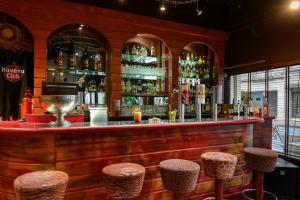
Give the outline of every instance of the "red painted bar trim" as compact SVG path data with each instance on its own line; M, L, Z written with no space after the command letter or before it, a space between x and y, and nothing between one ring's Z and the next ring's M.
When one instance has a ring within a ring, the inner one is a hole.
M45 124L39 124L27 122L23 123L17 122L0 122L0 134L37 134L41 135L58 134L65 134L88 133L94 133L101 134L101 132L109 131L112 133L119 133L126 130L147 130L170 129L177 128L200 127L221 126L233 125L248 124L254 124L265 120L262 118L256 118L246 119L242 118L237 120L216 121L194 122L180 122L172 123L148 124L140 124L118 125L115 122L111 125L104 125L92 126L87 123L76 123L72 124L72 127L52 128Z

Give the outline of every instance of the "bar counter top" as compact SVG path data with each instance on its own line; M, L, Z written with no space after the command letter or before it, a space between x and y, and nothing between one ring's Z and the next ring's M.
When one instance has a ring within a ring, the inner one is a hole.
M46 123L19 122L17 121L0 121L0 133L8 133L7 131L14 134L23 134L27 132L39 134L49 134L49 132L64 134L80 132L85 131L90 132L88 131L102 130L119 131L124 129L128 130L145 129L163 129L191 127L216 126L234 125L243 124L253 124L258 122L262 122L265 120L263 118L249 117L236 117L220 117L216 119L204 118L200 121L196 119L185 119L183 123L178 120L174 122L170 122L167 120L163 120L159 123L154 123L150 124L148 120L144 120L140 123L136 123L132 120L133 121L117 121L97 122L91 123L87 122L81 123L73 123L68 127L51 127Z

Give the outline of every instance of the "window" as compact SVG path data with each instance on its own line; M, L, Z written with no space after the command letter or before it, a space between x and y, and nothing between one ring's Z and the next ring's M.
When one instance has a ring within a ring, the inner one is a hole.
M290 88L291 94L291 117L294 118L300 118L300 93L299 88L292 88L291 90Z
M240 101L241 103L241 100L245 100L248 99L249 95L249 81L248 83L249 75L247 74L239 74L241 75L232 76L230 77L231 83L231 87L230 102L232 103L233 98Z
M231 98L235 98L237 99L241 98L248 99L250 94L254 102L255 102L257 98L261 100L261 105L263 105L265 96L268 97L269 111L270 116L273 116L277 118L273 122L273 133L272 148L279 152L284 152L285 148L285 134L287 133L286 128L286 82L287 78L286 72L286 68L281 68L265 71L254 72L245 74L236 75L231 77ZM300 104L300 92L299 94L299 106ZM269 93L266 95L266 91ZM300 157L300 151L298 155ZM300 112L300 105L299 110Z
M268 97L269 111L269 115L271 116L275 116L273 117L277 118L277 112L278 108L277 110L278 105L277 107L278 101L278 92L276 91L269 91L268 93Z
M288 121L288 149L287 147L288 152L287 153L294 156L300 156L300 65L296 65L298 66L293 66L289 67L289 97L288 106L289 110Z
M276 120L273 120L273 133L272 148L277 151L283 153L284 151L285 142L286 124L286 81L287 79L286 68L279 68L277 69L273 69L268 71L268 84L267 82L269 93L268 91L268 96L269 112L270 116L274 116Z

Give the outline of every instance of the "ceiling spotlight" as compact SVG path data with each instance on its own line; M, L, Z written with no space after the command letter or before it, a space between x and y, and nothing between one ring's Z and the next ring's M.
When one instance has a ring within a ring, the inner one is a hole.
M165 4L164 6L164 2L160 8L160 11L164 12L166 9Z
M202 15L203 11L202 10L198 10L198 8L196 11L198 16Z
M82 24L80 24L80 27L84 27L84 25Z
M290 9L295 10L299 9L300 7L300 1L298 0L294 0L292 1L291 1L290 5Z

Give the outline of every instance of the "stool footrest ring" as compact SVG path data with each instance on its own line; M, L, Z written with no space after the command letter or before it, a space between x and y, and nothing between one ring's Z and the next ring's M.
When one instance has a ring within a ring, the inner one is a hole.
M250 200L256 200L251 198L245 193L249 192L253 192L255 197L255 193L256 189L247 189L242 191L242 195L245 199ZM275 199L273 200L278 200L277 196L276 195L272 193L267 191L263 191L263 194L267 194L272 197Z

